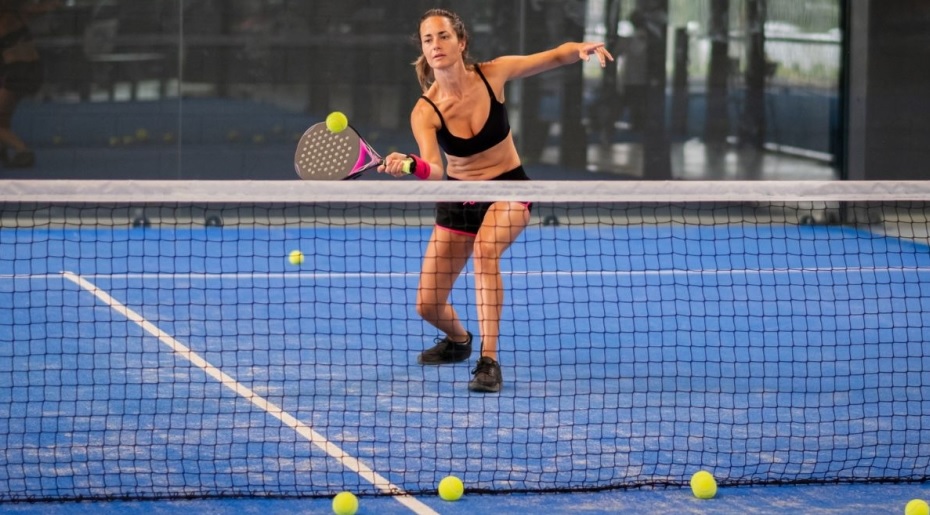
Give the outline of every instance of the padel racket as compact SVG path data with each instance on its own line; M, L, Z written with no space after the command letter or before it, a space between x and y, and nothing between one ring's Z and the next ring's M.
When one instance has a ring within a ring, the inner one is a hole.
M310 180L343 180L359 178L364 172L379 166L384 160L358 133L351 125L338 133L334 133L327 128L325 123L317 123L309 128L298 142L294 162L296 172L301 179ZM409 163L404 169L409 169Z

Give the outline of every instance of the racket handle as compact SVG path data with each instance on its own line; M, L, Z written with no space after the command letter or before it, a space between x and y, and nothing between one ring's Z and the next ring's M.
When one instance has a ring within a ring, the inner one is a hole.
M420 179L428 179L431 173L431 168L430 164L414 154L408 154L408 158L404 161L403 169L405 173L412 174Z

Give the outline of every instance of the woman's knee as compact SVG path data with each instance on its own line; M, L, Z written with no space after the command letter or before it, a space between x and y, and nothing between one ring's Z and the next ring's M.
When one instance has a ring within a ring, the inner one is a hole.
M473 259L476 271L480 272L487 267L491 267L496 268L501 256L500 246L497 242L482 240L480 239L475 241L473 255Z

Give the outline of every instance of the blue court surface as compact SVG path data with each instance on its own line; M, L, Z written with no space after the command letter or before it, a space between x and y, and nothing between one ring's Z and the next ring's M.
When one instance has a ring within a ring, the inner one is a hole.
M903 514L906 503L913 498L930 499L930 488L925 484L844 484L723 488L714 499L702 500L694 498L687 489L635 490L588 493L478 495L467 494L457 502L443 501L434 496L418 498L434 511L446 515L472 515L476 513L511 514L667 514L671 513L717 515L772 514L784 515L805 514ZM53 515L92 513L103 515L165 515L178 513L290 515L294 513L317 514L332 514L329 499L264 500L260 499L224 499L212 500L129 502L124 501L17 504L0 504L0 513L41 513ZM394 499L389 497L360 498L358 515L401 515L415 513Z
M0 237L0 498L132 496L320 496L324 498L0 504L0 511L80 512L327 513L330 493L345 489L363 493L361 513L743 513L901 513L908 499L930 495L930 336L930 251L922 244L849 228L776 225L529 227L501 265L509 291L500 348L506 388L498 395L472 394L465 389L473 362L434 368L416 365L416 354L436 336L412 308L427 228L257 226L182 228L2 229ZM686 479L700 468L713 471L722 487L717 499L701 501L690 496ZM477 332L470 272L451 295L470 330ZM457 503L442 502L431 493L446 474L461 476L470 492ZM591 493L520 493L521 491L622 487ZM308 260L299 268L286 263L291 249L302 249ZM374 496L399 489L411 497ZM867 478L906 483L860 484ZM517 492L506 495L481 495L489 490Z

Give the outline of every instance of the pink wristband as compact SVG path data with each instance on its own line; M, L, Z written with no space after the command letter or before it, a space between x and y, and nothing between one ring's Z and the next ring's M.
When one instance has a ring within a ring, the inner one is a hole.
M428 179L431 173L431 167L429 163L421 159L420 157L413 154L408 154L408 158L413 161L405 165L405 170L422 180Z

